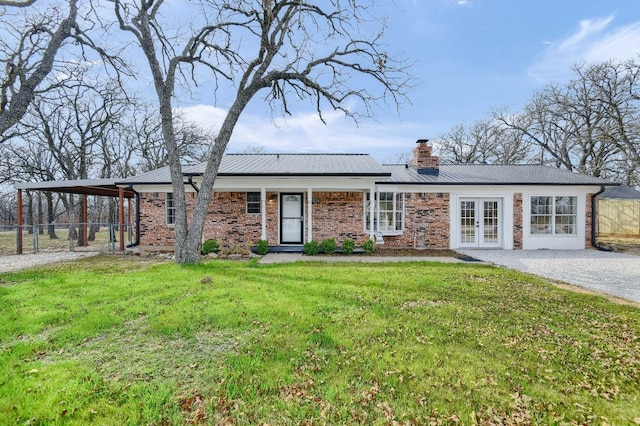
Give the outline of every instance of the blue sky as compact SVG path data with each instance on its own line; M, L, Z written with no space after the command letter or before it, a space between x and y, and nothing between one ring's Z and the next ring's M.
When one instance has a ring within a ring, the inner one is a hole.
M271 117L256 104L244 113L228 148L228 152L242 151L247 145L260 145L268 152L347 152L370 153L379 161L388 161L398 154L410 151L418 138L436 139L456 124L464 122L470 123L486 117L492 109L506 106L517 112L536 90L551 82L563 82L571 78L570 66L578 61L597 62L613 59L637 58L640 53L640 8L636 1L624 0L553 0L396 0L389 3L389 30L386 42L390 51L404 54L416 62L414 73L421 83L411 97L413 104L404 106L399 117L391 107L374 121L364 122L357 126L337 113L326 113L327 125L323 124L311 110L298 109L288 118ZM194 104L184 109L190 118L206 126L213 126L223 111L204 104ZM261 103L259 95L252 102Z

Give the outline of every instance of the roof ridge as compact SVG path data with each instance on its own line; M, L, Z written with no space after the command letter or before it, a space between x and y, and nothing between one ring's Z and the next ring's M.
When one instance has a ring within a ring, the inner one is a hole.
M370 156L370 154L364 153L226 153L225 156L327 156L331 155L348 156Z

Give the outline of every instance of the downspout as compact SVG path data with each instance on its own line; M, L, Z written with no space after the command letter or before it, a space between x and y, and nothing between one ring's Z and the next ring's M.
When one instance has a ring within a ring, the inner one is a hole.
M592 246L602 251L606 251L610 252L613 251L613 247L609 246L604 246L597 242L596 234L597 226L596 202L596 198L605 191L605 186L601 185L600 190L596 193L592 195L591 204L592 219L591 228L592 226L591 233L591 242Z
M199 189L195 184L193 181L193 175L188 175L188 183L193 187L197 194L198 192L199 194Z
M140 193L133 189L133 185L129 184L129 189L135 194L136 200L136 217L135 221L136 225L135 240L133 244L131 245L134 247L139 245L140 243Z

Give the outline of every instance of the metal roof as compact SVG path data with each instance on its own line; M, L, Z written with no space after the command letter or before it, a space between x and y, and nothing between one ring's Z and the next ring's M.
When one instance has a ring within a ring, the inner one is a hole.
M119 197L119 189L116 185L117 179L87 179L83 180L52 181L17 183L15 189L28 190L35 190L65 193L108 196L115 197ZM125 188L124 193L124 197L131 198L135 196L134 192Z
M229 154L224 156L218 172L219 176L231 176L235 175L250 176L372 176L389 176L390 172L382 166L368 154ZM189 170L204 173L205 164L203 163Z
M222 159L217 176L278 176L289 177L322 176L383 177L389 177L392 173L367 154L225 154ZM121 184L171 184L170 172L168 166L118 182ZM183 174L197 176L204 174L206 163L201 163L197 165L183 167Z
M376 181L380 184L415 184L438 185L573 185L618 185L603 179L542 165L440 165L438 174L419 174L415 168L404 165L386 165L385 168L392 172L392 176L388 179Z
M619 185L619 186L607 188L599 197L602 199L617 199L636 200L640 200L640 192L626 185Z
M377 183L382 184L462 185L604 185L613 186L618 184L595 177L541 165L440 165L437 174L419 174L415 167L403 165L381 165L368 154L226 154L222 159L218 175L230 177L236 176L257 177L274 176L287 177L322 176L364 176L376 178ZM171 184L169 168L164 167L118 182L122 185L135 184ZM206 162L196 165L183 167L184 176L199 176L204 173Z

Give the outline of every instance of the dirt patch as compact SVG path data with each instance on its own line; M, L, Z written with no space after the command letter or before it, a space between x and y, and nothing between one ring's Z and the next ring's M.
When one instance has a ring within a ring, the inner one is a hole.
M617 252L631 254L640 256L640 236L602 236L598 238L598 242L603 245L610 246Z

